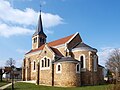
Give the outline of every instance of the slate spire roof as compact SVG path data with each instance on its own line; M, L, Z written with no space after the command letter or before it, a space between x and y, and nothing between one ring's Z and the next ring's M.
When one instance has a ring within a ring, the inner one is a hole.
M35 33L34 32L33 36L42 34L43 35L46 37L47 37L43 31L43 28L41 15L41 10L40 13L38 23L37 29Z

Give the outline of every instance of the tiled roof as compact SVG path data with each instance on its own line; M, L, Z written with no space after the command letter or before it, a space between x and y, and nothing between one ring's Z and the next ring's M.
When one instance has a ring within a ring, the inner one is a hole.
M37 49L31 50L30 51L25 54L27 54L38 51L43 49L45 45L46 44L43 45Z
M75 35L73 33L72 35L59 39L48 43L48 46L55 46L60 45L65 43L71 38Z
M47 43L47 44L49 47L54 46L55 46L59 45L64 44L74 36L74 34L71 35L60 39ZM43 49L45 45L45 44L40 47L36 49L32 50L31 50L27 53L25 54L27 54L41 50L43 50Z
M62 57L62 58L56 61L54 61L54 63L61 62L78 62L76 63L81 62L71 57Z
M73 48L75 50L76 49L77 51L78 48L82 50L89 50L87 51L91 50L90 51L92 50L97 52L97 49L93 48L90 46L82 42L80 43Z

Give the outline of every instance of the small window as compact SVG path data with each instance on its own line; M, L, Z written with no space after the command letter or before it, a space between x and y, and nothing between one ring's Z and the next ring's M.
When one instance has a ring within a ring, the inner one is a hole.
M48 51L44 51L45 55L47 52Z
M35 70L36 67L35 62L34 60L34 66L33 70Z
M80 57L81 64L81 68L83 68L83 62L84 64L83 60L83 56Z
M60 71L60 65L58 65L58 71Z
M97 57L98 56L94 55L94 71L97 71Z
M47 67L47 59L45 57L45 67Z
M81 55L80 58L81 64L81 68L85 68L86 66L85 55Z
M43 41L44 44L44 39L42 39Z
M76 64L76 73L80 73L80 64Z
M48 68L50 65L50 60L48 58Z
M40 42L42 42L42 38L40 38Z
M33 40L34 44L35 42L35 37Z
M42 60L42 67L44 67L44 60Z
M35 42L37 42L37 38L36 36Z
M61 73L62 69L62 67L60 63L59 62L56 66L56 73Z
M37 37L33 39L33 42L36 43L37 41Z

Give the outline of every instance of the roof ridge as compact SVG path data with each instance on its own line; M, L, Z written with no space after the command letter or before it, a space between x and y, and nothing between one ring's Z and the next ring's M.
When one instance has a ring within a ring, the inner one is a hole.
M55 46L60 45L65 43L72 38L75 34L73 34L68 36L52 41L47 43L46 44L50 47L51 46ZM44 44L38 48L34 50L31 50L27 53L26 54L33 52L35 52L39 50L42 50L43 49L45 44Z
M53 40L53 41L46 43L48 44L59 40L72 36L76 34L73 34L68 36L60 38L56 40Z

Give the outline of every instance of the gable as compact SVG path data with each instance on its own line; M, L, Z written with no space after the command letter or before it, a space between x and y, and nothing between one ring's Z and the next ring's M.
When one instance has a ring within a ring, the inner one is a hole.
M82 42L82 40L79 34L80 33L76 33L73 37L74 38L70 38L72 39L70 40L66 43L68 48L70 49L77 45L78 43Z
M55 54L47 44L45 44L43 49L39 56L39 58L44 58L42 57L46 56L52 59L54 58L54 54Z

